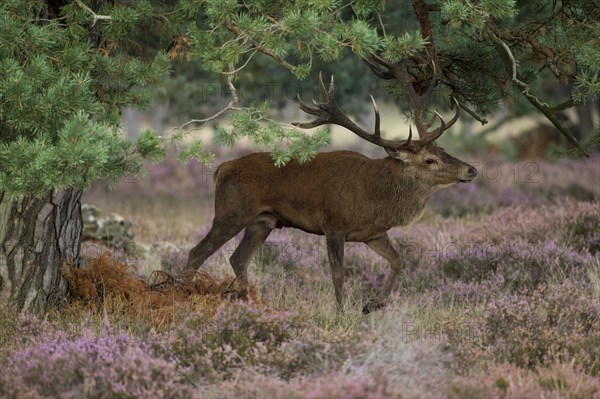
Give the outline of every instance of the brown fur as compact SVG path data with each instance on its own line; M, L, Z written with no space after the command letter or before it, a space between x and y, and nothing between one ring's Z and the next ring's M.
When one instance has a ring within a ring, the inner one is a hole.
M198 268L215 251L245 228L244 238L230 259L237 277L245 281L247 265L253 252L263 243L274 228L293 227L307 232L326 236L338 304L343 302L343 242L348 241L365 242L375 251L390 261L393 269L379 302L387 297L400 267L400 257L390 244L386 233L390 228L409 224L421 214L428 198L435 191L462 181L471 181L477 172L471 166L445 153L443 149L432 143L413 141L408 147L398 150L389 150L389 158L372 159L351 151L338 151L318 154L312 161L302 164L292 161L283 167L276 167L269 153L255 153L221 164L216 173L215 215L212 228L204 239L189 252L188 268ZM426 163L432 159L436 163Z

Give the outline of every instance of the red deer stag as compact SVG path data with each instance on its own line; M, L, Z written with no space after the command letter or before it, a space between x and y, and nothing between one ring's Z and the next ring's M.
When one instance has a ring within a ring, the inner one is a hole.
M344 260L344 242L364 242L375 252L390 262L391 270L381 294L366 305L362 312L373 311L384 304L402 267L402 259L390 242L387 231L393 227L407 225L421 215L429 196L436 191L460 182L471 182L478 173L474 167L449 155L433 142L457 120L459 111L447 125L436 111L430 123L423 121L425 101L435 83L431 83L426 95L417 95L411 84L406 85L413 109L420 140L412 140L411 130L407 140L400 142L383 139L380 132L380 115L374 100L375 126L373 133L368 133L349 119L338 107L335 100L333 78L327 91L320 77L320 89L324 102L313 101L317 108L310 107L300 101L301 110L318 118L310 123L294 123L301 128L311 128L326 124L335 124L345 127L363 139L383 148L389 156L382 159L371 159L358 153L349 151L336 151L317 154L311 161L302 164L292 161L282 167L276 167L270 153L254 153L221 164L215 172L215 215L210 232L190 251L187 267L197 269L211 255L245 228L243 239L230 258L230 262L238 279L247 282L247 267L253 254L275 228L292 227L314 234L325 235L336 300L340 310L343 304ZM428 131L437 116L442 123L436 130Z

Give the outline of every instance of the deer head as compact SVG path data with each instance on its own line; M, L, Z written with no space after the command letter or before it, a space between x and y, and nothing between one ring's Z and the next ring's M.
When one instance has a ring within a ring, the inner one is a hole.
M409 134L407 139L403 141L388 140L381 137L380 124L380 113L372 95L371 98L375 115L375 125L372 133L366 131L351 120L338 107L335 96L333 75L328 90L324 85L322 75L319 76L319 87L322 101L312 101L316 107L311 107L302 102L298 96L300 108L305 112L318 118L311 122L303 123L292 123L296 126L305 129L327 124L335 124L346 128L365 140L383 148L389 156L399 161L404 176L413 176L417 178L433 192L445 187L461 182L470 182L476 177L477 171L474 167L448 154L440 147L435 144L435 140L457 121L459 114L459 106L454 98L456 113L447 124L436 110L429 122L423 120L427 103L431 92L436 82L435 73L425 94L421 95L417 94L412 84L407 69L401 69L402 83L412 108L419 139L413 141L412 127L409 128ZM440 119L440 127L430 130L436 119Z

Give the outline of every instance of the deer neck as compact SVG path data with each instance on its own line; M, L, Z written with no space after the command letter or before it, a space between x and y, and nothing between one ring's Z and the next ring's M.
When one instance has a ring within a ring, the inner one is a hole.
M373 189L373 194L383 203L380 205L388 209L387 216L391 225L396 226L408 224L419 217L423 212L427 201L431 193L431 188L419 176L409 172L400 162L391 158L382 159L381 168L374 168L378 176L373 176L372 181L378 183L372 183L378 187Z
M404 201L407 199L413 199L420 204L424 205L427 200L432 193L432 187L424 181L423 177L417 173L412 172L409 168L405 167L402 163L392 158L385 158L387 169L390 171L388 175L391 177L398 199Z

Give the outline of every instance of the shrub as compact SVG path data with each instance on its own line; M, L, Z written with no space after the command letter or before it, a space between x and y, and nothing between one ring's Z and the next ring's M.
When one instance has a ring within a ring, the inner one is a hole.
M434 287L430 287L424 292L417 295L415 300L419 305L436 304L453 304L470 305L485 304L501 295L505 282L504 277L497 275L490 279L479 281L468 281L448 279Z
M174 245L167 242L164 242L154 246L155 253L160 257L161 270L167 273L175 275L184 272L187 262L188 252Z
M387 385L387 380L381 374L356 373L358 372L350 373L333 372L328 374L322 375L316 378L305 378L297 382L290 384L277 395L279 397L296 398L300 399L305 398L315 399L322 398L385 398L400 397L400 395L389 392Z
M583 213L576 214L569 226L570 226L571 240L576 248L581 249L587 249L594 254L600 251L600 206L598 206L595 213Z
M287 311L278 311L250 302L224 303L209 323L204 319L190 318L183 324L172 331L164 350L176 356L184 367L189 368L193 380L199 379L208 382L229 379L242 369L249 368L267 373L275 373L284 379L308 371L313 371L335 364L343 358L344 351L351 347L343 341L335 343L325 341L318 336L318 331L311 327L299 317Z
M95 334L88 328L80 332L58 330L49 323L30 317L23 320L21 328L21 341L16 350L9 355L2 367L3 372L0 376L0 396L15 397L61 397L65 398L110 397L167 397L171 398L190 397L192 392L189 386L183 383L175 358L161 356L151 349L151 345L142 339L133 339L127 334L115 332L107 323L100 334Z
M600 301L592 298L580 287L567 280L559 285L541 286L531 293L506 295L489 304L485 312L475 321L474 330L476 337L457 334L449 334L449 343L462 362L471 365L477 359L487 358L500 362L506 362L522 367L533 368L554 362L571 362L593 376L600 374Z
M539 284L564 279L567 275L573 278L587 276L589 268L596 264L596 259L590 254L585 252L581 253L564 246L557 245L554 241L541 242L534 244L522 239L512 239L508 238L496 244L487 244L481 243L467 246L456 251L448 251L442 255L440 268L444 276L465 281L479 281L488 279L495 275L500 275L508 285L514 288L519 288L523 287L534 288Z
M491 367L486 373L454 378L448 388L448 398L462 398L467 397L484 398L591 398L600 396L600 378L590 376L569 364L558 363L533 371L519 368L513 365L507 364Z
M347 371L331 371L320 375L306 376L287 381L282 380L274 376L268 376L247 372L238 380L234 383L226 381L217 385L210 387L203 392L204 397L247 397L284 398L288 399L321 398L398 398L402 396L394 392L388 386L388 382L383 375L373 372L364 372L360 370L352 369Z

